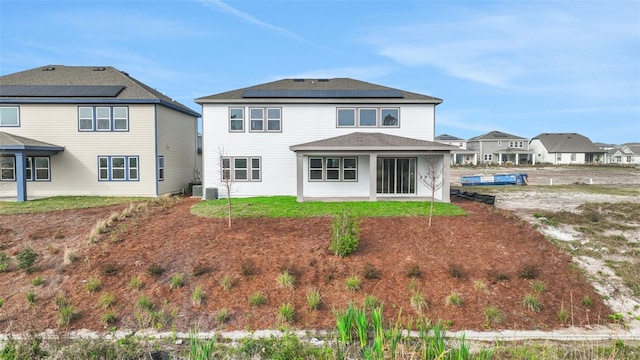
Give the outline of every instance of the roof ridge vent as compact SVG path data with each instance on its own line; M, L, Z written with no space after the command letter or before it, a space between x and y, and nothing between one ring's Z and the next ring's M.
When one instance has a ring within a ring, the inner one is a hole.
M55 70L55 67L50 66L42 68L42 71L51 71Z
M128 73L124 71L120 71L123 75L128 76L130 75Z
M104 71L107 69L104 67L95 67L91 70L96 71Z
M292 80L294 81L292 82L304 82L305 80L306 79L296 78Z

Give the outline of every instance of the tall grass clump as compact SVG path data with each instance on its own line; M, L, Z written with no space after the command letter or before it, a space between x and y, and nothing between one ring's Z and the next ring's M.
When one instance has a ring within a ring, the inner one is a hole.
M175 274L171 277L170 282L170 289L172 290L180 288L184 286L184 282L183 275L181 274Z
M413 309L419 314L422 314L425 309L426 311L428 307L428 303L424 295L421 291L417 290L418 291L414 291L410 298L410 304Z
M521 303L528 310L535 312L540 312L542 309L542 305L540 301L537 296L530 294L526 294L528 295L525 295Z
M6 253L2 252L0 252L0 272L4 272L8 270L10 263L10 258Z
M306 293L307 306L309 310L317 310L320 306L322 301L321 296L319 289L315 288L313 289L309 289Z
M254 307L259 307L267 303L267 299L266 295L262 292L259 291L254 293L250 296L250 305Z
M355 275L346 279L344 284L346 290L352 292L356 292L360 290L361 288L362 282L360 278L356 275Z
M279 306L278 313L277 322L278 324L291 323L294 321L295 313L295 309L293 305L289 303L285 303Z
M30 273L34 271L34 267L33 266L38 255L37 254L34 249L28 246L26 247L17 254L15 256L18 263L19 268L27 273Z
M284 288L294 289L295 287L295 279L293 275L289 272L287 271L283 271L283 272L279 274L277 278L277 282L279 287Z
M91 277L87 282L85 286L85 288L88 292L92 293L96 292L100 290L102 285L100 279L97 277Z
M193 306L197 307L201 306L204 295L203 296L203 291L201 286L196 286L191 296L191 301Z
M455 292L450 293L445 299L445 306L461 307L463 302L462 298L459 293Z
M332 222L331 232L332 238L331 242L329 246L329 250L335 253L338 257L343 258L357 249L359 238L360 229L358 220L345 210L335 216Z
M139 276L132 276L132 277L127 284L128 284L129 287L134 290L139 290L141 289L143 284L142 281Z
M492 325L499 324L504 322L505 318L503 314L499 308L497 306L489 305L484 310L485 319L487 323L487 325Z

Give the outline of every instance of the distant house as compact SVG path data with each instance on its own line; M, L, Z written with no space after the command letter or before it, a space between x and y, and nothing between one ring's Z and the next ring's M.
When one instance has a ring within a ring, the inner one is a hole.
M0 77L0 197L12 196L23 202L29 197L44 197L60 195L141 196L156 196L160 194L181 192L194 178L196 171L196 142L198 113L113 67L99 67L50 65Z
M537 160L533 157L533 153L529 148L529 143L527 139L522 137L517 136L498 131L491 131L491 132L478 136L472 138L467 141L467 150L477 151L481 163L494 163L501 164L505 163L520 164L535 164Z
M328 79L285 79L199 98L195 101L203 106L203 188L219 188L221 197L226 195L225 182L232 181L232 196L243 197L271 195L294 195L299 202L311 199L350 199L375 201L386 198L417 199L430 196L430 192L418 179L430 160L441 169L442 188L435 193L437 200L449 202L449 156L454 147L434 142L435 107L443 101L433 97L347 78Z
M607 151L607 162L614 164L640 164L640 143L630 143L617 146Z
M543 133L531 139L529 147L536 155L536 162L541 163L564 164L579 164L603 162L605 158L606 151L599 148L592 143L591 140L584 136L576 133Z
M441 143L457 147L459 149L452 150L451 155L451 165L468 165L470 164L477 165L478 161L478 152L471 150L467 150L467 140L450 135L446 134L442 134L435 137L435 141Z

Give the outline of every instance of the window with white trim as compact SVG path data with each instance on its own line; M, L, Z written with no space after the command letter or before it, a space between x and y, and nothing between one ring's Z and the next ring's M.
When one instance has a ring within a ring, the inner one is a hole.
M26 157L26 181L50 181L50 161L49 157Z
M577 155L576 157L576 153L571 153L571 161L576 161Z
M557 153L556 156L556 161L560 162L561 160L562 162L562 155L561 153Z
M484 161L492 161L493 159L493 154L484 154Z
M261 181L261 157L221 157L221 175L223 181Z
M16 181L15 170L15 158L12 156L0 156L0 181Z
M264 109L262 108L251 108L249 109L250 117L250 131L264 131Z
M129 116L128 107L122 107L116 106L112 107L104 106L96 106L90 107L86 106L78 107L78 130L83 131L120 132L129 130Z
M523 141L510 141L509 144L509 148L523 148L524 146L524 145Z
M101 181L139 181L139 156L98 156L98 179Z
M0 109L0 127L20 127L19 112L19 108L16 106L8 107L10 106L2 106Z
M308 163L308 181L357 181L357 157L310 157Z
M399 108L337 108L336 123L337 127L399 127Z
M282 108L269 108L249 107L249 114L250 132L281 132L282 128Z
M158 179L159 181L163 181L164 180L165 166L164 160L164 156L158 156L158 164L157 162L158 170Z
M244 132L244 108L229 108L229 132Z

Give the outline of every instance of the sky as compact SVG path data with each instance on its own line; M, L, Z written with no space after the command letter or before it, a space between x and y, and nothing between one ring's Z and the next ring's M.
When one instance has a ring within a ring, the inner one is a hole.
M436 109L436 135L447 134L466 139L496 130L527 138L552 131L584 134L594 142L617 144L640 141L640 0L585 1L581 0L468 1L396 0L290 0L284 1L154 0L66 1L0 0L0 76L47 65L113 66L201 113L196 98L286 78L351 78L444 99Z

